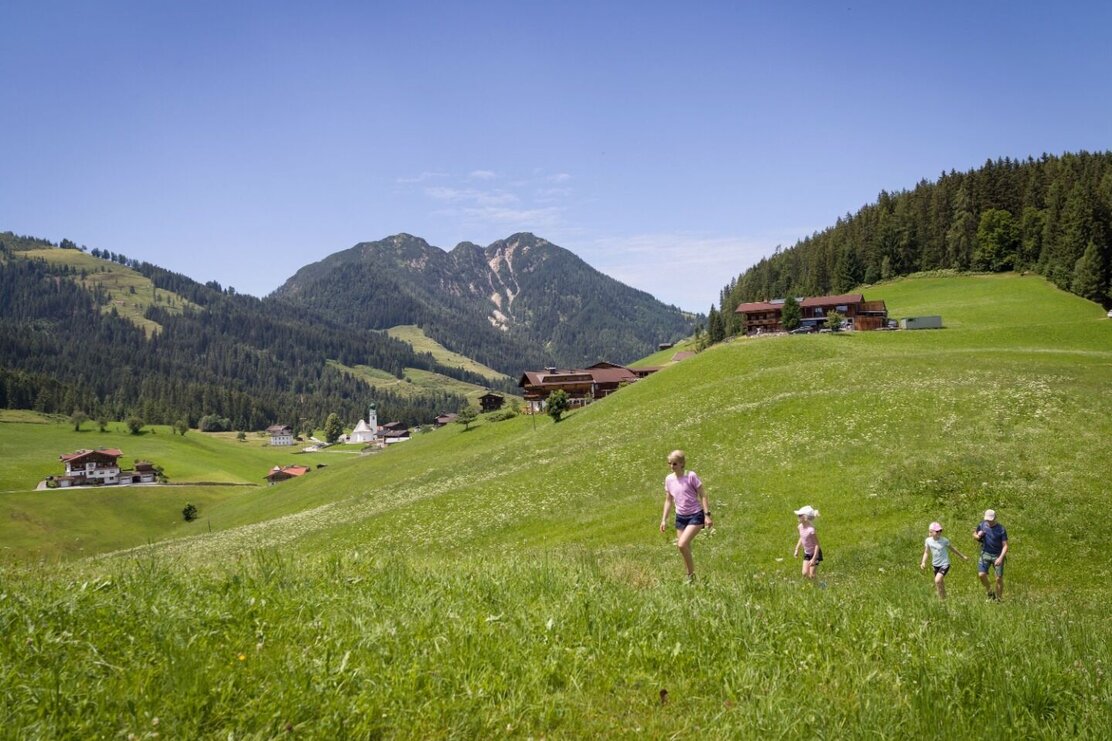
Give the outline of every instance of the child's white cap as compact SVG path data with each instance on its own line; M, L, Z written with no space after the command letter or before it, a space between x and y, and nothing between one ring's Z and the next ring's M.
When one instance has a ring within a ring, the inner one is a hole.
M793 512L797 515L802 515L811 518L818 516L818 511L809 505L807 505Z
M984 520L992 522L996 520L996 512L992 509L987 509L984 513Z
M934 532L938 532L942 531L943 527L938 521L930 523L929 527L929 531Z

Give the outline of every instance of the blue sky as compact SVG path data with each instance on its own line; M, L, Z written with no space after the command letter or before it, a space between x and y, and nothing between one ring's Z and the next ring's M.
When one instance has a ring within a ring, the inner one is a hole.
M446 250L465 240L484 245L519 231L530 231L572 251L603 272L683 308L706 312L728 281L781 245L785 247L889 192L997 158L1112 148L1112 3L946 2L397 2L69 2L6 0L0 6L0 229L106 249L261 297L276 288L301 266L363 241L408 231Z

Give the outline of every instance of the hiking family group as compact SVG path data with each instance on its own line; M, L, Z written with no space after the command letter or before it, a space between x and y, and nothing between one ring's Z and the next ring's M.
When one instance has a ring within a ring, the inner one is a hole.
M667 529L669 513L675 507L676 545L683 559L689 584L696 579L691 543L703 529L714 527L708 497L702 482L696 473L685 469L686 456L683 450L673 450L666 459L671 471L664 480L665 497L659 529L663 534ZM1008 549L1007 531L996 519L995 510L987 509L971 535L980 544L981 552L977 562L978 576L990 600L1001 600L1004 592L1004 566ZM948 553L952 552L964 560L969 559L942 535L943 526L937 520L929 525L919 569L924 570L930 557L933 569L936 591L940 600L946 597L944 578L952 566ZM820 514L817 509L808 505L796 510L798 537L793 554L793 559L803 552L802 576L813 581L819 565L824 559L814 522ZM995 581L990 581L990 570L994 573Z

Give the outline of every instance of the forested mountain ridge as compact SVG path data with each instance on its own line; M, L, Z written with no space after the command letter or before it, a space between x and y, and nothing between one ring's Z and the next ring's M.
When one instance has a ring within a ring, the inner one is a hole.
M1009 158L987 161L979 170L943 173L936 182L921 181L911 190L894 193L881 192L876 202L838 220L836 224L758 262L724 287L721 293L721 313L729 324L739 303L795 295L837 294L896 276L941 269L999 272L1022 269L1038 272L1063 289L1106 305L1112 301L1112 151L1013 160Z
M148 423L173 424L180 419L195 427L205 418L220 420L233 429L256 430L278 422L309 429L334 411L349 425L364 415L368 401L377 401L382 419L399 419L410 424L427 422L439 412L457 410L465 400L455 393L393 394L340 371L327 361L382 369L400 378L407 367L431 371L486 387L492 382L474 373L437 364L431 356L381 332L354 330L313 309L243 295L116 254L94 250L90 257L66 240L60 248L46 241L0 233L0 408L26 408L64 414L80 411L92 418L122 419L134 415ZM126 303L111 299L104 282L89 274L89 263L102 275L114 274L144 292L171 296L165 305L151 302L138 318L121 315Z
M692 332L693 318L599 272L572 253L532 234L519 233L484 248L466 241L447 252L411 235L400 234L375 242L362 243L302 268L271 296L298 306L319 306L338 321L359 329L384 329L401 324L415 324L447 348L514 377L526 368L550 365L573 366L607 360L627 363L654 350L658 343L678 339Z

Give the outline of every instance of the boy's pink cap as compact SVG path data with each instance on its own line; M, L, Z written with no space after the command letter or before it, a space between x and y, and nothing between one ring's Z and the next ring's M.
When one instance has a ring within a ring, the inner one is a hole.
M929 531L933 532L938 531L942 531L943 527L939 522L932 522L929 526Z

